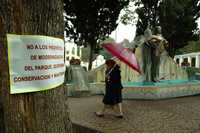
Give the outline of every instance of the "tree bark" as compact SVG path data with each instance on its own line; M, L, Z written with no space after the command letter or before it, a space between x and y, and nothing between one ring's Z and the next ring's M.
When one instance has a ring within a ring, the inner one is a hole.
M88 70L91 70L92 68L93 57L94 53L93 55L94 51L94 45L93 47L94 43L90 43L90 54L89 59Z
M0 107L0 120L1 124L0 128L0 132L5 133L68 133L72 132L72 128L71 123L69 117L67 101L67 91L63 85L47 91L12 95L9 92L10 85L9 78L9 73L8 60L7 49L6 34L9 33L20 34L41 35L45 35L63 38L64 29L63 8L63 0L0 0L0 77L0 103L2 103Z

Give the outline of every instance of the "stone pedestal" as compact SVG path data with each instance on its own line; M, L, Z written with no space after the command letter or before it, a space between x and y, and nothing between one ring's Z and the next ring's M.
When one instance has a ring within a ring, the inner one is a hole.
M70 93L67 95L75 97L90 96L91 92L90 94L90 89L88 88L90 88L88 80L88 77L86 71L79 65L71 65L67 70L66 79L70 79L70 85L68 85L69 89L68 93Z

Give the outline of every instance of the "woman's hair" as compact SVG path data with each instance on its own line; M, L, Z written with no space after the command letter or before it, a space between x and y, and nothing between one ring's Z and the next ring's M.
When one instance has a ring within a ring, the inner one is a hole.
M111 59L107 59L109 60L106 60L105 64L110 67L112 67L117 63L113 60Z

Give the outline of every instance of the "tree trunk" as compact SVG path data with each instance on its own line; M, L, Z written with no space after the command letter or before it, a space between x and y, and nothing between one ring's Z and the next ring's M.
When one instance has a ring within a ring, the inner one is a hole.
M169 56L173 58L175 55L175 46L176 46L173 40L174 39L169 39L169 46L168 50Z
M63 85L47 91L31 93L13 95L9 94L10 85L9 78L9 73L8 60L7 49L6 34L9 33L22 34L41 35L45 35L63 38L64 27L63 16L63 0L0 0L0 77L0 103L2 103L0 107L1 114L0 115L0 123L1 121L0 132L3 133L68 133L72 132L71 127L71 123L69 119L68 107L67 102L67 91Z
M93 54L94 56L93 52L94 54L94 44L92 42L90 45L90 54L89 59L88 70L91 70L92 68Z

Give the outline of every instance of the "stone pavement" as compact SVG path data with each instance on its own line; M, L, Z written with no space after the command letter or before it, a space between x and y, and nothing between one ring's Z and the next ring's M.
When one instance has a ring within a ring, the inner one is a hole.
M98 130L99 132L110 133L200 133L200 95L194 96L178 98L163 100L149 100L151 101L145 100L123 100L124 117L123 119L115 118L110 111L109 113L101 118L95 116L94 112L102 108L102 96L96 96L77 98L73 98L69 97L68 99L70 110L70 115L72 122L83 126Z

